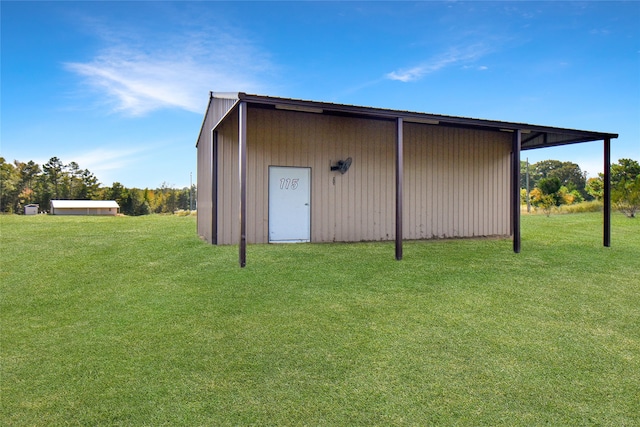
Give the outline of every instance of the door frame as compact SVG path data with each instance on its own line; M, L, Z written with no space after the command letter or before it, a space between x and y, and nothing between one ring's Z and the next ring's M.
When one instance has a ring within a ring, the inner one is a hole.
M268 167L268 179L267 214L268 219L267 238L268 243L298 243L311 242L311 237L312 233L311 230L312 224L311 211L312 189L312 168L309 166L292 166L270 165ZM284 240L272 240L271 237L271 194L271 168L308 169L308 198L309 202L308 217L308 239Z

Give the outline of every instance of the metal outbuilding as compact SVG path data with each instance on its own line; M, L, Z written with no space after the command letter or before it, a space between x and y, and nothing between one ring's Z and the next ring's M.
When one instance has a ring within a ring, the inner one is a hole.
M37 215L39 211L39 205L37 204L28 204L24 206L24 214L27 215Z
M239 93L211 93L197 143L198 173L198 234L212 244L239 244L239 264L246 265L246 243L293 242L345 242L395 240L395 259L402 259L402 240L407 239L490 236L513 236L513 250L520 253L520 151L593 141L604 141L605 184L609 182L610 142L618 134L527 124L348 105ZM610 246L610 209L605 209L604 246ZM610 190L605 189L605 206L610 206Z
M112 200L105 201L101 200L51 200L51 208L50 213L56 215L110 215L114 216L118 214L119 210L119 206L117 202Z

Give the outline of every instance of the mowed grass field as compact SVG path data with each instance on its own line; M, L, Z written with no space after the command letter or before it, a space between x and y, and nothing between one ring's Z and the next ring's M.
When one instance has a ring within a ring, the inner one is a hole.
M393 243L249 245L247 268L238 268L236 246L214 247L196 237L195 218L171 216L111 217L1 216L0 374L1 390L0 424L8 426L98 425L154 426L299 425L322 426L425 425L520 426L633 426L640 425L640 221L613 214L612 248L602 247L602 214L522 216L522 254L513 254L510 240L492 239L405 242L403 261L395 262Z

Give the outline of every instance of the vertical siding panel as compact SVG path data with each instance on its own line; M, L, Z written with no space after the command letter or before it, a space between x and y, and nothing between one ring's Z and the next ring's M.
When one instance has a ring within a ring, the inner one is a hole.
M420 239L422 236L422 199L424 191L422 176L424 161L424 157L422 153L423 144L416 132L421 130L414 124L406 123L404 125L404 165L411 164L411 186L408 188L405 180L403 191L403 201L409 199L412 205L409 220L404 220L404 224L408 224L409 231L405 229L405 233L409 235L411 239Z
M376 131L377 137L374 141L375 146L372 155L372 161L369 166L371 170L371 182L373 187L372 214L373 223L372 230L371 240L380 240L384 238L384 230L382 222L382 210L384 207L384 201L382 184L382 164L384 160L384 145L387 143L386 138L387 138L385 124L381 122L377 124Z
M485 183L487 194L485 208L486 217L485 218L485 236L491 234L491 218L493 199L493 191L491 167L493 154L493 150L488 141L485 133L481 133L483 141L484 149L486 153L484 166L486 179Z
M431 128L426 126L418 131L418 129L414 130L415 140L418 147L418 152L419 164L418 162L419 172L420 188L418 209L419 211L419 226L418 235L420 239L424 239L428 237L426 224L428 216L427 210L428 204L426 199L429 192L427 175L428 171L428 165L429 159L427 153L429 136L430 134Z
M466 174L464 166L464 151L462 147L464 137L456 142L456 157L455 168L457 175L457 182L456 189L457 199L456 210L458 218L456 229L456 236L464 236L464 219L465 215L464 206L464 175Z
M395 189L396 149L395 151L396 143L395 129L393 134L389 134L384 143L384 147L386 151L384 166L386 179L384 184L385 194L385 217L384 222L386 227L384 235L384 238L390 240L395 238L395 225L396 221L395 210L395 200L396 194Z
M470 137L471 155L472 155L471 160L472 169L471 170L472 184L471 188L473 193L472 202L472 220L471 225L473 232L473 236L479 236L479 213L480 207L479 203L480 189L480 178L478 170L479 154L475 133Z
M501 197L500 188L502 177L500 173L500 154L501 148L492 137L490 142L493 147L494 145L494 157L492 161L493 184L494 190L494 199L492 205L493 210L492 215L493 222L492 227L492 235L496 235L499 234L499 220L500 218L499 211L501 203Z
M470 151L470 164L471 168L470 173L472 197L471 198L471 207L470 228L472 232L472 236L478 236L479 198L479 179L477 163L478 165L478 152L475 134L472 134L469 139Z
M321 146L325 151L325 156L316 156L317 167L320 171L320 176L316 175L315 181L317 185L315 191L321 191L321 197L319 210L321 217L314 220L314 223L321 222L321 237L322 241L333 241L333 235L330 228L330 217L331 195L334 189L330 172L330 159L335 138L331 134L330 136L321 142ZM319 121L328 126L333 126L330 118L324 118L316 120L316 127L313 132L317 135L320 131Z
M484 142L483 134L478 133L478 138L482 153L480 166L482 175L481 181L482 183L482 190L481 209L480 211L482 214L480 226L481 234L482 236L486 236L487 212L488 191L487 170L486 166L488 153L487 152L487 148Z
M234 185L234 177L231 162L231 147L234 145L230 134L230 123L236 123L233 120L223 126L225 127L219 132L220 172L222 178L221 183L222 194L220 198L221 202L220 216L221 222L219 225L219 232L221 232L222 241L226 244L232 244L231 228L236 225L232 220L232 194L235 190Z
M426 198L429 193L427 176L429 159L426 153L430 128L426 128L419 133L414 131L415 138L419 148L418 152L420 160L420 202L419 207L420 213L419 222L420 226L419 235L421 239L427 238L427 229L426 222L428 217L427 212L428 203L427 203Z
M482 235L482 227L483 217L482 210L484 194L483 193L483 188L484 184L483 181L482 158L482 146L480 143L477 133L474 133L473 140L474 138L474 149L476 153L476 157L474 166L477 179L476 184L476 205L475 209L476 213L476 217L474 223L475 233L478 237Z
M389 239L393 239L395 235L396 211L395 213L396 189L396 163L395 159L396 155L396 134L395 121L393 122L388 122L391 130L393 129L388 135L386 146L388 151L387 160L387 222L387 235Z
M457 135L450 137L447 144L447 173L449 180L447 195L448 199L447 232L447 237L451 237L455 235L456 223L458 214L455 208L457 195L455 161L455 145L460 136L458 133Z
M407 239L411 239L415 238L413 232L415 225L414 221L415 217L415 199L417 183L416 184L414 161L415 163L415 147L407 137L407 127L411 125L405 122L403 126L403 210L402 208L403 215L402 219L403 223L403 238Z
M210 220L213 214L212 206L214 202L211 196L211 191L213 178L211 173L213 161L211 154L211 150L212 144L210 131L211 127L212 105L210 104L206 119L202 127L197 143L197 171L196 176L198 192L197 193L197 207L199 214L197 217L197 233L210 243L212 243L212 229Z
M264 163L261 165L263 173L263 180L261 184L264 196L263 203L263 212L262 216L263 220L263 238L264 242L269 242L269 214L268 210L269 200L269 166L273 165L274 140L273 131L275 119L273 113L269 114L265 111L260 111L264 118L260 132L262 136L264 149Z
M430 238L433 236L432 229L432 205L431 198L434 191L433 178L432 180L433 166L432 145L436 128L437 127L431 127L423 134L424 142L423 152L425 165L424 177L425 181L423 198L424 208L424 215L423 224L424 228L423 235L426 238Z
M491 147L488 146L484 134L479 132L483 149L484 156L483 160L484 192L483 207L484 216L483 229L483 237L489 234L491 203L491 187L489 171L489 164L491 156Z
M462 203L461 209L462 213L461 235L466 236L468 232L469 204L469 195L470 197L468 176L469 166L468 159L469 157L467 140L461 141L461 168L463 172L461 183Z
M336 228L336 236L339 241L345 241L346 223L348 219L348 210L344 202L344 197L346 182L348 178L337 172L335 174L337 183L336 200L336 215L335 219L337 227ZM348 130L343 119L339 121L340 137L340 145L336 153L336 158L334 162L341 159L348 144Z
M255 210L253 212L249 212L248 215L254 225L253 231L250 235L251 240L248 242L262 243L266 243L268 238L267 228L268 228L267 218L268 214L268 187L265 188L265 181L268 181L268 160L266 159L268 146L268 134L265 130L267 125L267 121L264 112L259 109L250 109L248 119L254 124L254 128L253 132L249 131L248 151L249 155L249 184L252 188L251 192L253 200L247 204Z
M428 198L427 198L429 205L428 211L429 213L429 223L430 237L435 238L437 234L437 212L435 208L437 204L437 197L438 187L436 158L437 154L437 140L439 136L440 129L435 127L430 136L428 148L429 162L429 180L430 184Z
M257 232L257 218L258 214L257 205L257 194L256 175L258 142L256 132L257 122L254 109L249 108L247 114L247 155L246 198L247 196L246 229L247 243L255 243Z
M381 189L380 182L381 160L382 152L380 139L371 140L372 145L371 150L371 163L368 165L371 171L370 176L373 188L371 200L371 208L370 213L373 222L369 239L371 240L375 240L381 236L380 219L379 211L381 204Z
M372 165L374 160L373 151L378 141L371 139L365 139L361 155L362 157L362 167L363 165L362 175L364 199L362 204L366 211L363 214L366 225L363 235L364 240L373 240L374 220L374 207L373 203L376 190L373 184Z
M375 128L375 122L371 122L364 128L370 132L362 132L359 136L359 148L357 169L358 175L358 179L360 183L359 211L359 221L360 235L358 240L371 240L370 235L371 226L369 205L370 193L372 190L368 182L369 174L370 155L369 151L371 140L369 133Z
M231 240L233 244L238 244L240 235L239 224L239 202L240 198L239 189L239 166L238 143L239 138L238 133L239 122L237 116L235 116L233 121L232 130L233 139L230 140L229 149L232 182L231 189L231 219Z
M452 173L454 174L453 197L453 202L452 206L454 214L454 218L451 236L460 236L460 223L461 219L460 204L461 193L460 178L459 174L461 170L459 166L459 152L458 147L460 142L464 138L459 138L452 142L451 148L452 156Z
M486 233L486 218L487 198L487 187L486 164L487 153L486 152L486 148L481 134L478 133L478 142L481 150L480 163L479 165L481 173L481 188L482 190L480 202L481 209L479 211L481 215L480 222L480 235L485 237Z
M443 133L440 137L438 147L439 153L438 158L439 156L439 196L438 200L439 204L438 223L438 236L443 237L446 229L447 205L447 200L446 195L448 182L448 178L446 174L447 169L446 162L447 162L446 155L446 141L450 134L451 133Z
M443 237L444 227L443 227L445 207L444 209L445 202L444 195L445 188L444 163L444 139L446 135L440 132L439 133L436 147L437 151L436 156L437 187L437 200L436 205L437 213L437 225L436 229L438 238Z
M423 144L417 132L424 132L427 126L422 126L423 130L414 125L409 127L410 136L409 140L412 148L411 155L414 159L412 167L415 180L413 194L408 194L409 197L414 200L413 212L412 213L413 218L412 233L412 238L417 239L423 238L422 234L423 226L422 216L423 214L422 209L424 190L424 182L423 177L424 165ZM406 199L407 195L402 196Z
M439 135L437 149L438 147L438 180L439 184L438 199L438 237L443 237L445 228L446 208L446 199L445 194L447 182L446 171L445 165L446 161L445 146L448 135L447 133L443 133Z
M454 209L455 187L455 181L453 165L453 152L452 147L459 134L450 134L446 141L445 147L446 157L445 165L447 180L446 192L445 193L447 210L444 217L445 221L445 236L450 238L453 234L453 231L456 214Z
M359 216L360 207L358 205L358 200L360 189L360 183L357 175L358 165L354 168L349 170L344 176L348 176L348 181L349 185L346 197L349 210L349 224L347 232L347 237L349 241L358 240L356 232L361 228L357 220ZM354 126L350 126L349 149L343 154L342 161L350 156L353 158L359 159L358 153L359 149L359 141L358 134L365 130L362 120L357 120Z
M357 172L358 166L355 166L354 170L350 169L344 176L348 176L348 190L346 196L349 213L348 216L349 219L347 233L346 233L348 241L358 240L356 232L360 227L357 223L359 211L358 200L360 189L360 183L358 179ZM342 155L341 161L350 156L353 158L359 158L358 153L359 146L358 133L366 130L362 124L363 120L357 120L354 126L349 126L349 149Z
M504 172L506 171L505 162L505 144L501 142L501 172L502 176L501 183L502 194L501 201L500 235L508 235L506 228L507 220L507 215L509 215L505 213L505 204L508 204L508 190L506 187L508 180L509 182L508 175Z
M335 219L336 205L336 196L338 181L335 172L330 172L328 183L327 183L329 190L327 195L328 197L326 205L326 219L329 241L336 241L336 223ZM325 167L331 166L336 161L336 152L340 144L338 139L339 131L339 125L335 117L328 118L330 128L334 131L331 135L332 137L329 141L329 153L327 165Z
M217 223L219 243L224 244L230 244L230 237L228 236L229 220L227 211L230 207L229 206L230 201L228 199L230 189L229 188L230 171L227 170L227 160L226 156L227 146L227 136L225 132L227 125L225 124L220 127L218 134L218 158L219 178L218 201L219 205L218 212L218 225Z
M422 238L421 228L422 230L422 214L421 209L423 193L423 187L422 172L424 168L424 158L422 155L422 145L420 141L416 140L415 133L416 126L412 126L412 138L408 140L411 142L411 155L413 159L412 163L413 187L413 192L408 194L403 192L403 199L406 200L407 195L411 201L412 199L413 208L412 206L411 214L412 218L410 231L412 239L418 239Z

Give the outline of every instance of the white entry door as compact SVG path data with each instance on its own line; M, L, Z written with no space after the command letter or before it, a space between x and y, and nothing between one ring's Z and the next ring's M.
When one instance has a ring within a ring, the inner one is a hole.
M304 167L285 167L269 166L269 242L310 242L310 177L311 169Z

